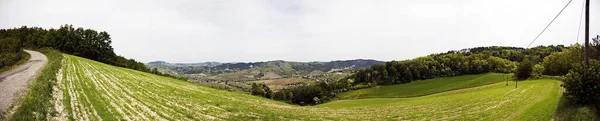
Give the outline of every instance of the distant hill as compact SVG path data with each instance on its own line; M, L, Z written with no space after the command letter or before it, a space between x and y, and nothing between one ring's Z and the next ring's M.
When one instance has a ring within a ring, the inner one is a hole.
M248 79L253 78L252 76L262 74L273 75L277 75L273 77L300 75L305 75L316 72L324 72L346 70L360 69L369 67L374 64L385 63L382 61L363 59L357 59L355 60L342 60L326 62L295 62L278 60L274 61L260 62L223 63L215 62L193 63L170 63L162 61L155 61L145 64L150 68L159 68L161 71L169 73L175 73L179 75L194 74L201 74L210 76L213 75L232 75L229 73L236 73L237 77L248 77Z
M223 64L219 62L210 62L194 63L170 63L163 61L153 61L146 64L148 66L182 66L180 67L187 66L193 66L208 67L212 67L217 66Z

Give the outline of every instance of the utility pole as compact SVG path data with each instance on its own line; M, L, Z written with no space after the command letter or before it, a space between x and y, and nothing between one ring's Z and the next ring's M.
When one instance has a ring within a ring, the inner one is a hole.
M584 47L585 51L584 58L584 80L587 80L587 73L588 75L587 69L589 66L589 48L588 50L589 42L589 15L590 11L589 10L590 4L590 0L584 0L586 1L585 6L585 38L585 43Z
M509 79L508 79L507 75L505 75L503 76L506 81L506 86L508 86Z

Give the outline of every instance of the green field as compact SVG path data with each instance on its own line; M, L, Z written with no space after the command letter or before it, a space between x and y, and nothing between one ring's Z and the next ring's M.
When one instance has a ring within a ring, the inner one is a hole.
M369 116L376 118L403 119L415 120L429 119L452 120L497 120L501 119L506 120L549 120L556 110L558 101L562 94L559 85L559 81L549 80L535 80L531 81L525 81L520 83L518 88L514 88L514 84L507 86L503 83L497 83L489 85L459 90L452 91L426 96L410 98L374 98L350 100L342 100L324 104L316 107L328 107L332 109L360 110L366 112L371 112Z
M84 120L251 120L255 119L270 120L480 120L549 120L556 110L558 101L561 96L560 82L553 80L538 80L519 82L519 88L514 89L514 82L507 86L502 82L488 85L444 92L426 96L407 98L377 98L346 100L340 100L316 106L297 106L254 96L209 88L192 83L113 66L74 56L65 55L63 67L59 72L57 82L59 93L54 95L54 108L58 113L52 118L59 119Z
M451 77L422 80L414 81L410 83L405 84L401 84L386 86L379 86L371 88L363 89L342 93L338 96L342 99L363 98L401 98L422 96L453 90L466 88L480 86L505 81L513 75L511 74L505 74L492 73L486 74L471 75Z

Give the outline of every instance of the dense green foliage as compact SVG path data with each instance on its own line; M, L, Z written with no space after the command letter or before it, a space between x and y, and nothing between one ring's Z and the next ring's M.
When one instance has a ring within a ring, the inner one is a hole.
M339 89L350 86L348 84L343 86L338 85L342 83L338 82L332 84L328 84L324 82L322 82L312 85L303 85L292 88L275 91L270 89L267 85L260 83L253 83L252 85L251 94L263 97L295 104L302 105L314 105L322 103L327 102L336 96L336 93L339 93Z
M57 73L62 66L61 61L63 58L62 54L58 51L51 49L45 48L39 49L49 59L45 66L42 70L40 76L34 81L29 85L29 90L26 94L25 97L20 100L18 108L16 109L14 113L8 120L21 121L46 120L51 112L52 106L51 102L52 100L53 86L56 85Z
M532 78L536 79L540 79L540 78L544 77L543 73L545 70L544 66L541 65L541 64L537 64L533 66L531 74Z
M527 56L536 57L534 60L535 62L539 62L543 60L544 58L552 53L561 51L565 48L564 45L551 45L547 46L539 46L527 49L518 47L503 47L499 46L481 47L469 48L460 50L450 51L446 53L459 53L467 55L474 54L484 54L493 56L498 57L512 61L520 62L524 60Z
M3 68L13 65L21 59L23 51L21 46L21 42L17 39L11 38L4 38L0 36L0 69Z
M446 53L436 54L418 58L412 60L396 61L389 62L383 65L375 65L370 68L362 70L353 75L354 83L367 83L371 85L384 85L410 82L414 80L419 80L468 74L476 74L492 72L506 73L513 72L516 68L516 64L512 61L520 62L529 58L534 59L534 62L540 62L547 56L554 52L559 52L566 48L562 45L552 46L540 46L527 49L515 47L502 47L496 46L471 48L455 51L450 51Z
M543 59L542 66L544 66L545 70L544 70L543 74L548 75L560 76L565 75L573 68L573 64L582 62L583 60L583 49L581 45L577 44L575 44L565 49L561 52L556 52L551 54L545 58Z
M262 96L268 98L274 97L273 96L273 92L266 84L260 83L256 84L258 83L252 83L251 94L253 95Z
M596 113L600 106L600 92L600 65L598 61L600 58L600 41L596 37L589 47L590 67L585 68L583 65L584 51L583 47L581 45L577 44L567 47L561 52L555 52L544 58L540 65L543 67L535 67L539 65L533 67L534 77L539 71L542 68L544 75L564 76L563 83L562 85L565 89L564 95L568 101L574 103L573 105L584 107L581 109L594 109L597 111L591 111ZM587 79L584 75L587 70ZM587 106L594 107L596 108L590 108Z
M572 69L565 77L563 86L566 90L565 89L565 94L568 99L577 103L587 105L593 105L600 106L600 61L594 59L590 61L590 67L588 68L583 68L581 64L576 64L575 68ZM588 74L587 79L583 76L585 70Z
M340 99L372 98L402 98L423 96L432 94L454 90L474 87L501 82L509 80L512 74L487 73L485 74L468 75L460 76L439 78L424 80L414 81L406 84L402 84L382 86L378 86L371 88L362 89L345 92L338 95Z
M519 63L516 70L515 75L517 79L519 79L523 80L528 78L531 77L533 70L534 62L532 62L528 59L525 59L525 60Z
M7 29L0 29L0 38L16 38L17 40L22 42L24 47L34 49L45 47L53 48L62 52L83 57L116 66L128 68L148 72L152 72L144 64L133 59L129 59L115 54L111 45L112 41L109 34L106 32L100 32L91 29L75 28L71 25L64 25L57 29L52 28L48 29L44 29L39 27L30 27L24 26L19 28ZM10 46L14 44L6 44ZM167 74L159 74L163 76ZM14 41L16 40L10 39L8 39Z
M422 57L411 60L389 62L383 65L375 65L368 69L358 71L354 76L354 84L366 83L372 85L385 85L403 83L408 83L415 80L421 80L442 77L454 76L468 74L476 74L492 72L507 73L512 71L515 67L515 63L505 59L483 54L473 54L467 55L461 54L452 53L448 54L445 54Z

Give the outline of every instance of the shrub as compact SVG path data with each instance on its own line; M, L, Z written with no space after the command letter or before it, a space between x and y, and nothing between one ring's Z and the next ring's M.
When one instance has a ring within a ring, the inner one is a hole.
M0 38L0 68L13 65L14 64L18 61L20 60L20 58L19 54L21 54L22 49L20 45L20 43L18 39L8 38Z
M572 64L575 63L582 62L583 60L583 50L581 45L577 44L575 44L561 52L556 52L551 54L543 60L542 65L545 69L543 73L547 75L561 76L566 75L573 66Z
M533 69L533 63L527 59L523 59L525 60L521 62L517 67L516 74L515 74L517 79L526 79L530 77L531 77L531 76Z
M587 79L583 78L583 73L584 69L581 64L575 64L575 67L571 70L569 72L565 77L564 82L562 85L565 89L565 94L566 98L577 103L587 105L592 105L599 106L600 98L600 61L594 60L590 60L590 67L585 69L588 73Z
M540 64L535 64L537 65L533 66L532 74L531 75L532 77L537 79L542 78L544 70L545 70L544 66L543 66Z

